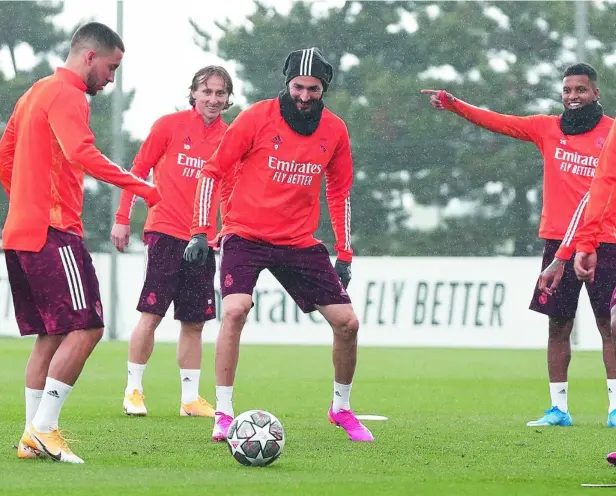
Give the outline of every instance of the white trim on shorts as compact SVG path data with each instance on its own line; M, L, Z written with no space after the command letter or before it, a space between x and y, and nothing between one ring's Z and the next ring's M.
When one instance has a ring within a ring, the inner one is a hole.
M58 248L62 264L64 268L73 307L74 310L82 310L87 308L81 275L74 256L73 251L71 246L63 246Z

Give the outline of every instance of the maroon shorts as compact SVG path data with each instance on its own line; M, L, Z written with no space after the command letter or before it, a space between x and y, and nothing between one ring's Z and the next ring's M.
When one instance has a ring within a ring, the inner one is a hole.
M307 248L294 248L250 241L234 234L224 237L221 249L220 284L222 299L230 294L252 294L260 272L264 269L268 269L284 288L305 314L316 310L316 305L323 306L334 304L349 304L351 301L331 263L328 252L324 245L320 244Z
M174 303L174 319L184 322L203 322L216 318L214 279L216 268L215 256L212 249L209 250L205 265L193 264L183 261L183 254L188 242L184 240L161 233L155 232L146 232L144 237L146 260L146 273L143 287L137 308L141 312L146 312L164 317L171 303Z
M548 297L536 287L533 297L529 309L548 315L549 317L570 319L575 317L577 309L580 291L583 283L577 279L573 267L573 257L566 263L563 277L554 295ZM616 244L601 244L597 250L597 264L594 283L586 283L586 287L595 317L610 317L610 304L613 292L616 286ZM552 261L561 243L557 240L546 240L543 256L542 270L546 268Z
M17 323L22 336L38 334L57 335L80 329L99 329L104 327L101 301L98 282L92 260L83 241L79 236L49 228L46 242L40 252L32 252L8 250L4 253Z

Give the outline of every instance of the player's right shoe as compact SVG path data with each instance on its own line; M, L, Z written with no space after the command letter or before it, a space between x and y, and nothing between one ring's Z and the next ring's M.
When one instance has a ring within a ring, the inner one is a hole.
M616 452L612 452L607 455L606 459L609 464L614 465L616 466Z
M225 441L227 438L228 432L233 419L232 417L222 412L216 411L215 414L215 421L212 436L212 441Z
M607 420L607 427L616 427L616 409L615 409L610 412L609 412Z
M335 425L343 428L347 433L350 440L368 442L374 441L374 438L371 432L359 421L351 410L346 410L342 409L336 413L334 412L332 407L329 408L328 415L329 421Z
M59 462L78 464L85 463L82 459L75 455L69 447L66 441L58 429L43 433L38 431L30 424L26 430L36 446L40 451L48 456L53 460Z
M572 425L572 418L569 412L563 412L557 407L553 405L550 409L545 411L545 415L539 419L535 421L529 421L526 425L531 427L544 426L561 426L563 427Z
M126 415L133 416L147 416L147 410L144 402L145 398L142 392L135 388L131 394L125 394L123 402L123 410Z
M21 438L17 447L17 455L19 459L31 459L43 457L45 455L38 448L34 441L31 437L29 433L25 430Z

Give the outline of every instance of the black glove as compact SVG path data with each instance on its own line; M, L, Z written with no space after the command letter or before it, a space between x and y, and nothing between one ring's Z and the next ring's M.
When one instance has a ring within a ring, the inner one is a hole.
M183 259L190 263L198 263L201 265L205 264L209 249L206 234L198 234L193 236L192 236L184 252Z
M350 282L351 278L351 263L339 260L336 260L334 268L339 277L344 288L346 290Z

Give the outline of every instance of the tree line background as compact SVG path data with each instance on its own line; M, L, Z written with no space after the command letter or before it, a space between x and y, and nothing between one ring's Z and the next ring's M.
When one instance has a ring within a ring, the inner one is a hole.
M468 102L509 114L559 113L562 70L575 60L575 10L573 2L497 2L487 1L429 2L400 1L392 2L347 2L324 13L309 3L295 2L287 16L260 2L244 27L223 23L217 25L225 33L217 42L187 15L199 47L239 64L238 76L245 84L245 95L250 103L277 95L282 87L282 64L290 49L317 45L335 68L334 80L325 98L327 106L346 120L351 136L355 167L355 179L352 200L354 249L358 255L447 256L538 255L543 247L536 235L541 206L542 158L534 145L484 131L447 112L435 112L420 93L421 88L445 89ZM37 79L53 72L48 56L66 57L70 35L54 24L54 18L63 11L63 2L0 2L0 48L8 48L14 71L9 77L0 71L0 132L20 95ZM612 2L591 2L588 13L589 36L586 61L598 68L602 103L607 115L616 115L616 80L613 64L616 42L613 33L616 5ZM100 182L96 188L87 188L84 215L87 243L92 250L110 250L111 187ZM91 122L100 150L112 156L111 95L103 94L91 99ZM29 70L20 69L13 53L22 42L30 45L41 61ZM324 197L319 237L331 246L333 238ZM123 136L128 168L141 143L125 131ZM145 206L136 210L132 232L139 233L146 217ZM2 190L0 197L0 223L4 223L8 201ZM236 105L223 117L230 123L240 109ZM433 225L422 225L428 211L434 220ZM133 92L125 94L126 110L130 107ZM452 77L441 79L444 67Z

